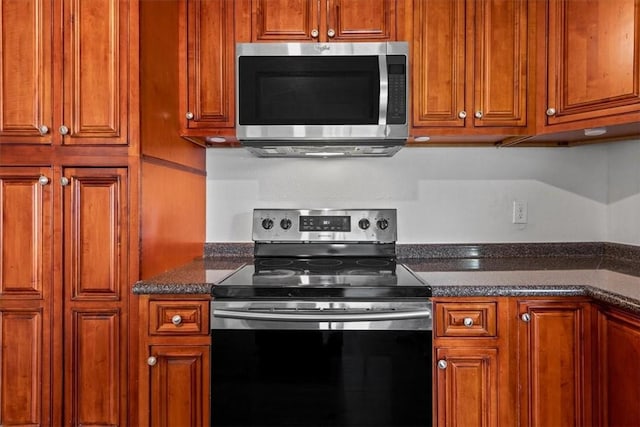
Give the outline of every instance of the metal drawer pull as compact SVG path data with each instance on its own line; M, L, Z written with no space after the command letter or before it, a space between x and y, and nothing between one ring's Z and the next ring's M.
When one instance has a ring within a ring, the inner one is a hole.
M468 317L465 317L463 321L464 326L471 328L474 324L474 322L472 318Z
M448 364L446 360L442 359L437 362L437 365L439 369L444 370L448 367Z
M149 366L153 366L156 365L157 361L156 357L152 356L147 359L147 363Z
M182 323L182 319L180 315L174 315L171 320L172 324L173 324L177 326L181 324Z
M229 310L214 310L213 316L220 318L231 318L247 320L272 320L276 321L280 320L293 321L318 321L322 322L337 321L347 322L352 321L377 321L418 318L431 318L431 310L402 311L373 313L355 313L305 314L300 314L269 312L253 312Z
M527 322L528 322L532 319L531 318L529 313L525 313L521 315L521 317L522 321Z

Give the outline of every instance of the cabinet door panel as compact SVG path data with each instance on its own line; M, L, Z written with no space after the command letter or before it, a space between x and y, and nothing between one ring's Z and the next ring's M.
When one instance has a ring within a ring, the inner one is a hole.
M313 41L316 37L312 36L312 30L319 30L319 13L317 0L252 0L252 42L269 41Z
M64 417L75 425L125 425L127 410L126 390L127 378L127 325L128 287L128 242L129 238L128 177L126 168L87 168L63 168L62 175L70 181L63 189L63 235L64 275L63 279L64 305L64 359L65 363L64 402Z
M548 124L553 124L612 115L628 112L640 111L640 3L635 0L549 0L548 75L548 108L555 108L556 114L547 118Z
M234 44L234 2L223 0L187 1L187 79L187 108L189 113L193 114L193 119L187 121L187 129L212 128L231 128L235 126L235 109Z
M200 426L209 426L209 393L208 386L209 382L210 350L208 346L152 346L149 353L158 360L155 366L150 367L151 411L151 426L168 427L181 425Z
M51 143L50 132L42 137L39 130L40 126L52 127L51 85L52 81L52 13L50 0L1 0L0 5L0 42L2 46L0 60L0 143Z
M519 331L521 389L521 419L524 426L564 426L591 425L589 411L590 392L584 380L590 371L590 341L585 333L585 325L589 324L589 303L546 303L524 302L518 305L518 314L526 313L531 317L529 322L521 321Z
M616 311L599 314L599 341L598 346L600 350L598 371L599 375L600 421L600 426L635 426L640 425L640 408L637 401L640 390L640 371L637 366L640 355L640 319Z
M42 389L47 389L47 384L44 380L43 373L43 320L42 311L38 309L6 309L0 306L0 383L0 425L43 425L43 408Z
M51 178L51 171L47 168L32 168L6 167L0 169L0 249L0 296L4 299L20 298L41 299L50 291L51 275L51 240L52 236L51 223L51 184L40 185L39 180L41 176Z
M127 244L128 236L127 173L126 169L90 168L66 168L63 175L71 181L64 192L65 258L65 289L69 292L72 300L119 300L127 290L128 276L127 262L128 258Z
M128 1L96 0L89 1L71 0L64 2L64 16L70 31L65 31L64 90L64 125L70 129L69 137L63 140L63 144L127 144L128 140L128 55Z
M327 32L334 30L335 36L327 34L328 40L343 41L384 41L396 39L396 0L327 0L328 7L327 16Z
M71 419L71 425L97 425L109 426L124 425L126 410L122 397L126 383L126 364L123 351L126 345L126 334L122 335L126 327L119 310L89 309L73 308L68 311L65 344L66 376L65 387L65 419Z
M528 62L527 49L527 1L499 0L476 1L475 42L473 52L475 56L474 82L474 126L523 126L527 124L527 66Z
M498 407L498 350L491 348L437 348L436 353L437 361L447 361L446 369L436 368L437 410L437 425L444 427L465 427L480 426L485 427L498 425L497 411Z
M413 126L443 126L464 127L465 121L458 116L465 108L465 1L435 0L432 1L414 1L413 8L414 35L412 92L413 96Z

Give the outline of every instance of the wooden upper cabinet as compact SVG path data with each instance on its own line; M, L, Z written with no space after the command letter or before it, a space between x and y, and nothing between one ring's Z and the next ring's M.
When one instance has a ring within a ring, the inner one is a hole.
M591 126L640 121L640 3L636 0L548 0L548 33L546 82L547 101L539 114L546 115L546 125L557 125L577 121L574 127L582 128ZM598 122L600 118L607 120Z
M320 13L318 0L251 0L251 8L252 29L251 42L305 41L316 41L319 36Z
M88 1L66 0L59 2L48 0L2 0L0 8L0 35L3 46L0 64L2 76L0 90L0 143L34 143L74 145L87 144L128 144L129 51L128 47L129 1L97 0ZM52 30L62 27L62 31Z
M284 41L315 41L319 42L338 41L388 41L397 39L397 0L251 0L251 42Z
M64 75L63 96L64 102L63 121L56 131L63 135L63 144L75 145L82 144L128 144L128 129L129 83L128 44L129 2L112 0L95 0L89 1L67 0L63 4L64 27L68 29L64 34Z
M413 48L412 52L413 72L413 126L416 134L429 134L437 127L442 134L460 133L459 128L469 128L476 132L483 128L488 128L485 133L514 134L522 133L527 124L528 46L528 1L499 0L465 1L435 0L431 1L413 0Z
M51 143L51 128L53 124L52 97L52 60L53 56L52 27L52 0L1 0L0 5L0 73L0 143Z
M186 87L182 91L186 98L183 111L186 130L221 128L233 129L235 125L235 73L234 56L235 50L234 25L234 1L224 0L186 0L186 8L182 8L184 27L186 31L186 41L180 44L186 46L186 67L182 69L185 76Z

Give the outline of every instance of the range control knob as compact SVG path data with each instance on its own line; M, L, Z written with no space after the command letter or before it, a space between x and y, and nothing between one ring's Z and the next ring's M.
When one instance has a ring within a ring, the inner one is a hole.
M363 218L359 220L358 224L359 228L363 230L367 230L370 226L370 222L367 218Z
M280 225L282 229L287 230L291 228L292 223L290 219L286 218L285 218L280 221Z
M377 221L377 227L382 230L384 230L388 228L389 224L387 219L382 218Z
M274 224L272 219L268 218L266 218L262 220L262 227L267 230L271 229L272 228Z

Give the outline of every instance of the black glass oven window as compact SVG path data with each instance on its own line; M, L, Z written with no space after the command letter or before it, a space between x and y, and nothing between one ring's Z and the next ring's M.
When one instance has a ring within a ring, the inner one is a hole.
M241 125L326 125L377 124L379 120L379 73L378 58L374 56L363 56L309 57L303 56L269 57L239 57L239 121Z
M355 331L215 330L213 336L211 409L212 425L218 427L275 426L318 427L340 426L345 427L430 427L432 420L431 386L431 331Z

